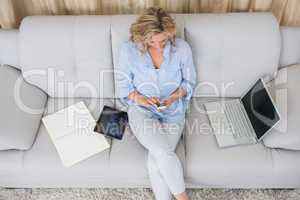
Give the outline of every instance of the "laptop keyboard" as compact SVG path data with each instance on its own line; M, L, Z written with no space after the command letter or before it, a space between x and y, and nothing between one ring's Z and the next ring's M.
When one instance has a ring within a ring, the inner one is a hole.
M241 104L238 100L235 100L231 101L225 101L224 104L224 111L230 125L233 131L233 135L235 138L246 137L253 137L252 134L252 129L249 124L247 119L242 109L243 109Z

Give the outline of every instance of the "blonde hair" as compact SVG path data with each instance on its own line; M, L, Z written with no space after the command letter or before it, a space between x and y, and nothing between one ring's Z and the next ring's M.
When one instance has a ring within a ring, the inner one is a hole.
M155 7L150 7L131 25L130 30L130 40L136 43L141 43L142 47L141 51L144 53L146 52L148 48L147 41L149 41L152 36L158 33L167 32L172 45L174 45L175 41L176 33L176 26L175 22L169 14L161 8L159 7L153 6Z

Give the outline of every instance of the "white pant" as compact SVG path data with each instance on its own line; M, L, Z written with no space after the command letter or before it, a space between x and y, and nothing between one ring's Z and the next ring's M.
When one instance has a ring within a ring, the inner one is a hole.
M128 111L129 124L133 133L137 139L148 151L147 164L149 176L153 191L157 200L169 200L172 198L172 194L175 195L185 191L185 186L182 165L175 151L177 144L180 139L184 125L184 121L180 123L165 123L161 122L157 119L150 118L149 114L143 111L138 107L134 105L130 105Z

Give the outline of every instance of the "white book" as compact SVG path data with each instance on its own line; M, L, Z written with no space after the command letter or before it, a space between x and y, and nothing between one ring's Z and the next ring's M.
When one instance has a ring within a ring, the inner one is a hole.
M96 124L95 120L83 102L79 102L52 114L46 116L42 118L42 120L47 130L50 137L53 142L60 157L64 166L69 167L85 159L110 147L110 145L107 141L104 135L97 133L93 131Z

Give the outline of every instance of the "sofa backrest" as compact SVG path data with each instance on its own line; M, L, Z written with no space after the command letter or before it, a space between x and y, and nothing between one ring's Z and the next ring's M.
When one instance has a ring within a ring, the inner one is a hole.
M129 37L129 27L138 15L90 16L32 16L24 18L21 24L19 36L19 64L27 81L40 87L51 96L56 97L114 97L113 64L117 62L119 45ZM192 48L197 73L198 85L193 96L239 96L259 77L272 74L277 70L280 53L280 35L278 23L272 13L231 13L229 14L172 14L176 21L178 37L185 38Z
M200 15L190 14L185 17L185 38L192 48L194 57L194 61L196 66L198 83L195 90L194 95L198 97L205 96L230 97L240 97L259 77L272 76L277 70L280 53L280 37L279 26L274 16L270 13L230 13L228 14L204 14Z
M15 29L0 29L0 65L5 65L3 64L14 66L15 68L19 68L19 63L18 48L18 38L19 30Z
M114 97L114 88L110 33L110 16L31 16L23 19L20 28L19 42L20 64L25 80L33 84L38 86L45 91L52 97Z
M94 16L31 16L23 19L20 28L19 42L20 60L20 64L25 80L38 86L45 91L52 97L114 97L113 64L117 57L118 51L118 45L129 38L129 25L134 22L138 15ZM183 26L179 16L172 15L176 20L178 32L178 37L183 36Z

